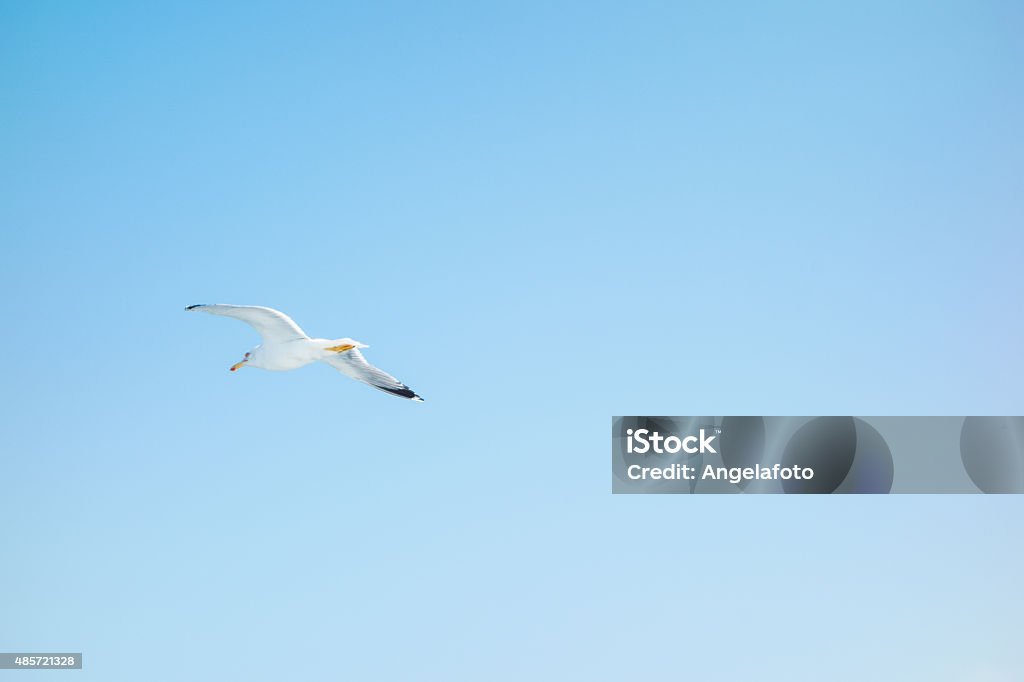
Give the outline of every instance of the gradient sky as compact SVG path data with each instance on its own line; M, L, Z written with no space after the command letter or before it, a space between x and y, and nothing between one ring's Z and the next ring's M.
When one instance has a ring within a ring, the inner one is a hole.
M4 293L0 492L0 650L85 652L85 671L47 674L93 680L679 680L909 680L997 682L1024 678L1018 635L1024 605L1021 497L702 498L610 495L609 424L614 414L1024 414L1021 256L1024 251L1024 11L1018 2L894 3L233 3L0 3L0 280ZM315 365L290 374L227 370L258 338L238 321L184 313L184 305L206 302L258 304L283 308L312 334L368 342L367 358L411 385L427 403L396 400Z

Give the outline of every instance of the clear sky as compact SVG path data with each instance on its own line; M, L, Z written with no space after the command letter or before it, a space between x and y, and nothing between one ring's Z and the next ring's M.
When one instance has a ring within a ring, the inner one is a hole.
M0 6L0 276L4 297L0 440L0 650L85 652L84 672L48 674L92 680L680 680L909 680L992 682L1024 679L1018 645L1023 605L1022 497L705 498L610 495L609 428L612 414L1021 414L1024 334L1021 257L1024 252L1024 13L1019 2L685 3L120 3L3 2ZM257 304L283 308L312 334L368 342L367 357L412 386L427 403L400 401L317 366L286 374L226 369L258 340L242 323L182 311L198 302Z

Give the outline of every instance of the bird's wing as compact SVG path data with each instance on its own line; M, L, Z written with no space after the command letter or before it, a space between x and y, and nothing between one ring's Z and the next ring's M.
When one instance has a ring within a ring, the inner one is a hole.
M309 338L304 331L289 317L283 313L268 307L220 304L201 304L189 306L185 310L206 312L212 314L236 318L252 326L261 336L265 344L273 344Z
M405 398L423 402L422 398L394 377L368 363L358 349L354 348L348 351L342 352L326 359L324 361L348 376L383 391Z

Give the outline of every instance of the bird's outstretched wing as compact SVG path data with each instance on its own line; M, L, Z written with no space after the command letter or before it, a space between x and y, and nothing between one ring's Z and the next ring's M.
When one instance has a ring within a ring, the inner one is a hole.
M324 361L348 376L378 389L400 397L422 402L422 398L394 377L368 363L358 349L354 348L326 359Z
M189 306L185 310L206 312L212 314L236 318L252 326L261 336L265 344L273 344L309 338L305 333L290 317L279 311L268 307L221 304L201 304Z

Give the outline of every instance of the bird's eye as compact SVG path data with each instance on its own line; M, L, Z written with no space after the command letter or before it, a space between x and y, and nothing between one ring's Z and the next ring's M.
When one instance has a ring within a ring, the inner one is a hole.
M250 352L246 352L244 356L245 358L249 358L251 354Z

